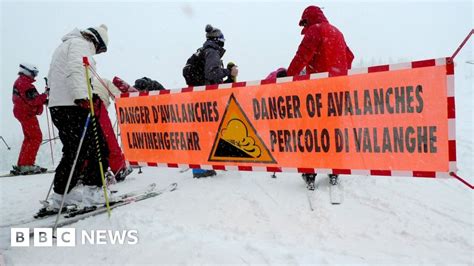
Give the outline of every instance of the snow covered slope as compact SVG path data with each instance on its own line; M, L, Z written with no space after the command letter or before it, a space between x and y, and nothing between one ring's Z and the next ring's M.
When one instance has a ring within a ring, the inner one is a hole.
M57 264L134 263L175 264L179 263L246 264L252 263L283 264L360 263L365 264L400 263L473 263L473 192L454 179L426 179L385 177L341 176L344 192L343 205L333 205L329 203L327 176L317 176L318 188L315 192L313 200L314 211L310 211L305 186L298 174L278 174L276 179L271 178L269 173L219 172L218 177L203 179L192 179L190 171L181 174L177 169L143 168L143 175L135 172L123 183L115 186L120 191L129 191L152 182L165 186L172 182L179 182L178 190L161 196L115 209L110 219L103 215L83 220L73 225L77 229L137 229L139 234L139 243L133 246L109 245L78 245L74 248L37 248L10 248L10 228L0 228L1 251L7 264ZM35 199L44 198L53 174L33 176L0 178L1 193L0 198L1 217L0 225L8 224L29 216L40 206Z

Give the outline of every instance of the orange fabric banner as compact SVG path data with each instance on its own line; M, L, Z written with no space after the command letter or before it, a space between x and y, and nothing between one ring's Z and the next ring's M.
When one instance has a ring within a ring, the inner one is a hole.
M370 169L408 171L430 171L449 172L447 84L446 65L442 65L308 80L255 85L236 88L218 89L118 98L116 104L124 152L128 161L198 165L219 165L338 169Z

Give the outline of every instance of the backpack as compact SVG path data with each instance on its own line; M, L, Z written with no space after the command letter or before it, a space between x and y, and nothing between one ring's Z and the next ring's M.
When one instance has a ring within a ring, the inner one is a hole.
M203 56L203 48L199 48L187 61L185 66L183 69L183 77L185 78L187 86L200 86L205 85L205 81L204 64L205 64Z

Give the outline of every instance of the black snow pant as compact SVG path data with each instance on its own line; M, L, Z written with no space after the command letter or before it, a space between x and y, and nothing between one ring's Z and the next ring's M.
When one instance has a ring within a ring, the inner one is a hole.
M89 111L77 106L59 106L50 108L51 115L53 123L59 131L59 137L63 145L63 154L60 162L55 171L54 184L54 193L63 194L71 171ZM104 171L108 170L108 149L97 117L95 124L97 128L98 143L97 147L93 129L94 124L91 118L72 177L68 192L75 187L80 175L84 185L94 186L102 186L102 182L99 164L99 158L101 159Z

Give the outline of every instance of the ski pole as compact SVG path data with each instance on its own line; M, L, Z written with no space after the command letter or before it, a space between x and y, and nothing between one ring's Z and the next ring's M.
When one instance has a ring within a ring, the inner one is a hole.
M108 198L104 172L101 155L98 136L98 131L94 108L92 90L89 75L90 63L89 65L88 57L83 57L83 61L85 69L87 86L88 90L89 102L92 120L92 128L94 136L97 151L99 167L100 171L103 189L105 199L106 203L107 211L109 218L111 215L111 211Z
M49 139L51 139L50 121L49 116L49 108L47 107L46 113L47 121L48 133ZM55 163L54 162L54 156L53 151L52 142L50 141L50 147L52 163L52 164L54 168ZM49 92L48 81L47 77L44 77L45 82L46 86L46 91L48 91L48 95L49 97ZM48 195L49 197L49 193L48 191Z
M59 220L64 204L70 184L77 162L83 142L90 122L91 114L89 113L87 117L85 125L79 144L76 154L68 179L63 195L61 203L56 219L55 224L53 228L53 232L55 232L56 231ZM49 197L49 192L48 195Z
M7 148L9 150L11 150L11 146L10 148L2 136L0 136L0 137Z

